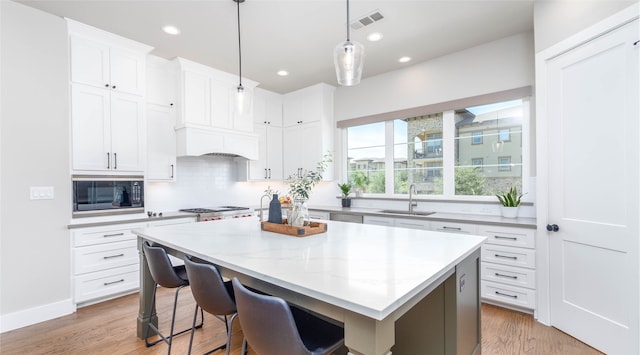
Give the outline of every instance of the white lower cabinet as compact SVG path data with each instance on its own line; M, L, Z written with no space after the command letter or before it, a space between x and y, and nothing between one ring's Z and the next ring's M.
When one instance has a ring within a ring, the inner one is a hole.
M128 293L137 291L139 287L139 253L137 247L137 236L132 233L132 229L154 226L195 222L195 217L186 217L182 218L133 223L127 223L104 226L71 229L72 247L72 281L74 304L88 304L105 300Z
M405 228L414 229L429 230L431 226L429 221L425 220L412 219L396 218L395 220L395 224L393 224L397 227L401 227Z
M390 217L384 217L370 216L366 215L364 216L363 217L363 224L369 224L387 226L394 226L395 224L395 219Z
M139 286L139 259L135 235L131 233L132 229L145 227L144 223L131 224L126 224L75 229L71 231L72 243L73 290L74 302L78 304L94 300L137 290Z
M489 226L479 225L479 234L488 238L482 247L481 266L481 294L483 301L527 312L534 312L536 304L536 275L535 252L535 230L531 229L497 226Z

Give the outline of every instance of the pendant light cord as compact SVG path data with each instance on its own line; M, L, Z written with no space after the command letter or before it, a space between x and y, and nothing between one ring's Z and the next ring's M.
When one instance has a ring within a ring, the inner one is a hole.
M241 42L240 21L240 2L242 2L238 0L234 0L237 4L237 14L238 34L238 39L239 59L239 86L242 87L242 63L241 46Z
M349 0L346 0L347 9L346 10L347 19L346 23L347 27L347 42L350 42L350 29L349 18L350 20L349 11Z

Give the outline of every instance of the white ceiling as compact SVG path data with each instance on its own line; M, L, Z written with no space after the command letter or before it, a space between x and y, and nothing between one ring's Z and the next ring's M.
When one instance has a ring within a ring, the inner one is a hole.
M364 44L366 53L363 78L387 72L490 41L533 29L533 0L509 0L497 1L479 0L465 1L397 0L377 1L351 0L351 21L377 10L386 18L361 29L351 31L351 38ZM169 59L179 56L238 75L238 48L236 3L232 0L43 0L39 1L17 0L22 3L62 17L67 17L155 47L153 54ZM280 93L285 93L320 82L337 85L333 63L333 51L335 46L346 39L346 2L342 0L246 0L241 6L241 21L243 76L261 83L260 87ZM169 24L177 26L183 32L177 36L166 35L160 28ZM380 32L385 37L379 42L368 42L365 37L372 32ZM399 64L397 58L408 55L414 59L406 64ZM289 77L280 77L275 74L280 68L289 71Z

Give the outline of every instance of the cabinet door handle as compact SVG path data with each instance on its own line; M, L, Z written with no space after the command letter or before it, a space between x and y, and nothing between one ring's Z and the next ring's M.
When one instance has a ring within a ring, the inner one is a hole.
M508 275L497 273L495 273L495 276L500 277L506 278L510 278L516 280L517 280L518 277L516 276Z
M113 282L108 282L102 283L105 285L103 286L108 286L113 284L120 283L125 281L124 279L119 279L121 280L111 281Z
M265 167L264 172L264 179L267 179L268 177L267 173L267 169Z
M119 236L123 236L124 234L124 232L119 232L121 233L106 234L102 236L105 238Z
M494 254L495 257L498 258L502 258L514 260L517 260L517 257L515 256L507 256L498 254Z
M504 236L494 235L494 238L497 239L503 239L508 240L517 241L517 238L515 237L508 237Z
M113 153L114 157L114 170L117 169L117 153Z
M447 230L453 230L460 231L463 229L460 227L453 227L443 226L442 229Z
M170 164L171 171L170 178L174 178L174 164Z
M268 172L268 178L271 179L271 170L269 167Z
M107 82L105 85L106 89L107 88L110 86Z
M113 84L112 89L116 89L116 86L114 85Z
M110 169L110 153L108 152L106 153L107 157L107 169Z
M108 256L104 256L103 259L107 260L108 259L120 257L122 257L125 255L122 253L120 254Z
M496 296L497 295L509 297L516 299L519 297L516 295L512 295L504 293L497 291L495 291Z

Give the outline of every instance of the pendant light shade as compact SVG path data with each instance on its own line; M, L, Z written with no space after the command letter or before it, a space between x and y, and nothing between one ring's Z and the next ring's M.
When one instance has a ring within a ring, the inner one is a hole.
M240 20L240 3L242 3L246 0L233 0L237 5L237 20L238 42L238 46L239 78L239 83L236 89L235 105L236 113L240 115L246 112L249 112L250 99L247 94L242 84L242 64L241 43Z
M351 86L356 85L360 82L362 74L365 53L363 44L350 40L349 11L349 0L347 0L347 37L346 41L337 45L334 51L334 61L338 83L344 86Z

